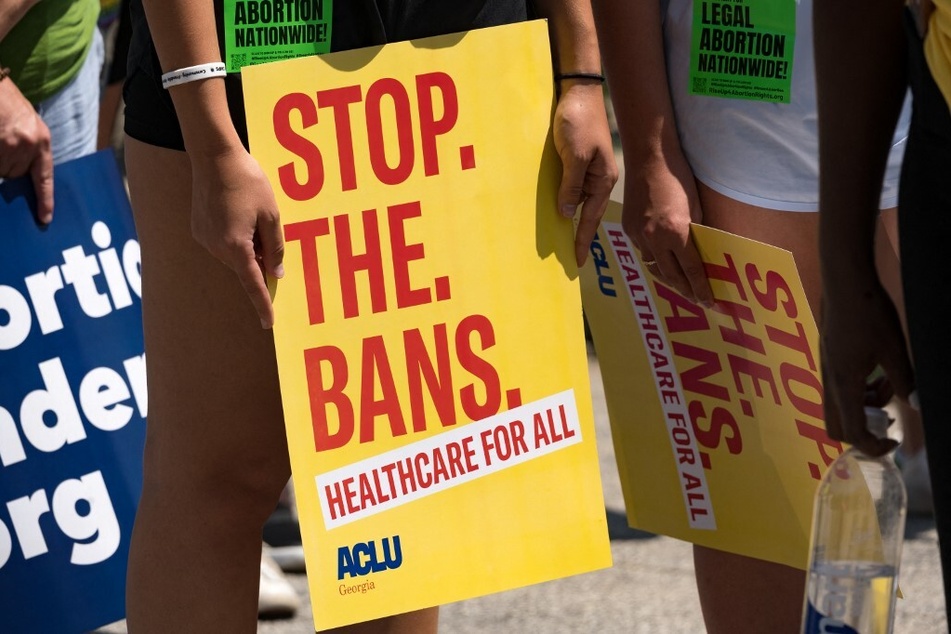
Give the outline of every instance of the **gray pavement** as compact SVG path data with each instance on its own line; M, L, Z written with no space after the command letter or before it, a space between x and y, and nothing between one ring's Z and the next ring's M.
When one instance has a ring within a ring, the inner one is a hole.
M440 631L447 634L518 633L548 632L553 634L620 633L650 634L699 633L704 631L693 574L690 544L637 531L627 528L598 364L592 355L589 361L605 506L611 538L613 566L608 569L448 605L441 608ZM934 524L929 518L910 518L907 526L900 582L905 598L898 601L895 633L940 634L949 632L944 622L944 605ZM258 632L265 634L301 634L312 632L312 614L304 575L288 575L306 604L294 619L259 622ZM110 634L125 634L125 624L117 623L101 631Z

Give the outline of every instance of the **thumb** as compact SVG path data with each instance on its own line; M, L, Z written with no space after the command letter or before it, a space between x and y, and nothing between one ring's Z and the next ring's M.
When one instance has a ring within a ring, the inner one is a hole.
M259 222L258 229L262 260L265 271L273 277L279 279L284 276L283 260L284 254L284 243L279 214L266 214Z

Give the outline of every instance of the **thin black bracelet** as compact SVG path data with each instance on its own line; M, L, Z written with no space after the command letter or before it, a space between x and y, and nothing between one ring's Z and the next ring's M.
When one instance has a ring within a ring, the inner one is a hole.
M577 79L592 80L597 81L601 83L605 83L605 78L602 74L594 73L574 72L572 73L565 73L555 74L554 79L557 81Z

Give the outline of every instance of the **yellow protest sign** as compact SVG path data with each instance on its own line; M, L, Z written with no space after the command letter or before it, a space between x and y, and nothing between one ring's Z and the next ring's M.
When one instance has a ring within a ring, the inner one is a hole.
M552 82L546 23L528 23L245 68L243 77L252 152L270 176L282 214L286 242L285 277L275 287L275 342L316 627L322 629L450 602L608 566L610 555L597 461L572 224L557 215L555 198L560 168L551 142Z
M612 202L592 247L592 256L582 271L583 301L599 358L629 522L632 526L715 548L806 569L814 493L821 475L844 448L824 432L817 331L790 252L702 226L691 229L717 301L710 311L690 302L651 276L620 226L620 204Z

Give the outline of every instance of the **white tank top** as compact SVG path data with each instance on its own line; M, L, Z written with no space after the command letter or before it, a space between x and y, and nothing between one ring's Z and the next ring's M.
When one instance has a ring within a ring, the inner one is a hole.
M669 0L664 19L664 33L669 83L682 147L696 177L707 186L732 199L767 209L810 212L818 211L818 151L817 112L812 35L812 0L796 0L796 31L792 69L790 103L777 103L689 94L690 54L694 4L692 0ZM881 209L897 206L898 179L910 118L910 100L907 96L893 142L882 190Z

